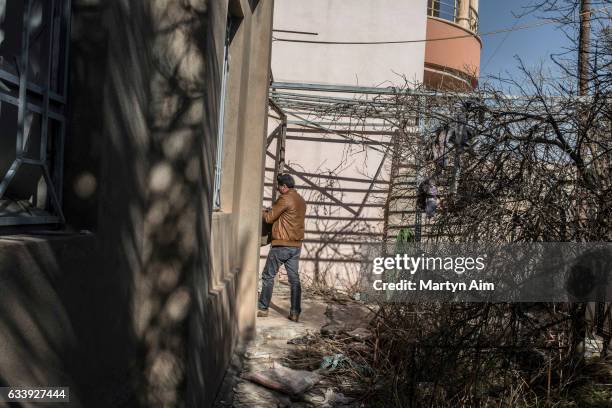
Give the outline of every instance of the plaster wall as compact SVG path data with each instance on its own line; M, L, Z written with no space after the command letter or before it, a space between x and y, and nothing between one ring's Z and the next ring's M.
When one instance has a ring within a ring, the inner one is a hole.
M427 43L425 51L425 82L431 82L430 86L435 87L436 83L432 77L435 72L445 72L453 73L475 80L479 75L481 44L480 38L472 32L464 28L459 25L446 20L430 17L427 20L427 38L430 39L452 37L461 37L456 39L445 41L432 41Z
M0 384L71 385L71 406L106 407L173 406L211 407L235 346L251 334L254 322L267 98L271 42L273 0L193 0L188 2L77 0L73 2L70 99L72 110L66 146L64 209L68 225L62 230L35 229L25 233L13 233L0 239L0 328ZM225 118L223 195L221 211L213 212L213 178L220 116L222 63L228 8L242 20L230 49L234 64L229 76ZM87 195L79 187L84 179L90 182Z
M426 34L426 0L373 0L283 0L277 2L275 7L274 28L283 30L313 32L318 35L307 35L276 32L275 37L301 40L366 42L415 39L424 39ZM275 81L304 82L370 86L380 85L384 83L401 81L396 74L403 74L411 81L422 81L425 49L424 43L391 44L383 45L330 45L294 43L275 41L273 45L272 69Z

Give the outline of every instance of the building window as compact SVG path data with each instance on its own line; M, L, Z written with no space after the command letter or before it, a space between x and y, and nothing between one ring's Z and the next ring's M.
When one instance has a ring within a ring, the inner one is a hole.
M428 0L428 4L427 8L428 12L428 15L434 17L440 17L440 0Z
M0 212L0 227L7 226L41 224L60 224L64 222L62 211L62 191L63 149L66 124L67 85L70 8L70 0L0 0Z
M227 20L224 47L223 65L222 70L219 114L218 123L218 129L215 162L214 189L213 204L213 208L218 211L221 207L221 183L222 177L223 155L224 129L224 121L225 107L227 95L227 89L229 73L230 59L230 45L237 26L237 20L230 15Z
M229 50L231 39L232 19L230 16L227 20L227 25L225 31L225 43L223 47L223 71L221 71L221 99L219 103L219 123L217 135L217 153L215 157L215 183L213 203L214 210L217 210L221 208L221 174L223 170L223 134L224 130L225 102L227 95L227 82L229 74Z

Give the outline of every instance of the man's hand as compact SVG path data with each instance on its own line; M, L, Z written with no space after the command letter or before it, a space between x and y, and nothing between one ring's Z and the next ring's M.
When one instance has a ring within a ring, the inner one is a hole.
M273 209L270 207L264 207L266 208L262 209L262 218L266 223L266 215Z

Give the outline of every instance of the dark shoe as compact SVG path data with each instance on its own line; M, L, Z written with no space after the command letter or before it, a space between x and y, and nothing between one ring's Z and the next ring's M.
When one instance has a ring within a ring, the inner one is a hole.
M297 322L299 321L299 313L290 313L288 317L288 319L292 321Z
M258 310L257 315L257 317L268 317L268 310Z

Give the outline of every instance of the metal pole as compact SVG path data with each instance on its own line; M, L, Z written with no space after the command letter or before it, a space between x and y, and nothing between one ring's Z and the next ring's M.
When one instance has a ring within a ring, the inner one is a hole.
M579 41L578 66L579 96L586 96L588 89L588 61L590 42L590 20L591 16L590 9L590 0L581 0L580 7L580 22Z
M273 110L279 115L281 122L279 126L279 130L276 134L276 143L275 162L273 180L272 203L276 202L277 194L277 176L284 170L285 152L285 145L287 129L287 116L279 106L271 99L269 99L269 103Z
M590 36L590 0L580 0L580 22L578 52L578 90L579 96L585 96L588 91L588 60ZM571 320L572 340L571 347L572 357L576 365L581 363L584 358L585 346L585 340L587 332L586 321L586 310L587 304L583 302L578 302L571 305ZM583 215L587 213L587 209L579 188L578 199L578 235L584 226ZM578 115L580 123L579 129L580 136L585 137L583 125L585 114L580 105ZM584 155L588 154L589 147L584 142L580 154L584 161ZM578 169L577 178L581 178L581 173L587 169Z
M24 29L22 35L22 48L21 63L19 69L19 93L18 120L18 126L16 138L16 154L18 158L22 156L24 147L25 119L27 112L27 82L29 59L30 16L31 6L31 0L25 0L24 5L23 25Z
M400 145L399 130L396 130L392 147L392 156L390 172L390 176L387 195L384 206L383 219L384 217L383 226L383 255L387 256L388 250L389 228L389 221L391 202L398 198L394 198L394 187L396 178L398 174L398 166L400 158Z
M49 34L48 53L46 82L43 93L43 111L41 123L40 159L43 164L46 164L47 158L47 152L49 120L48 111L49 113L49 98L52 74L52 68L53 46L55 27L55 0L50 0L50 6L51 12ZM52 188L55 186L52 185L47 188Z

